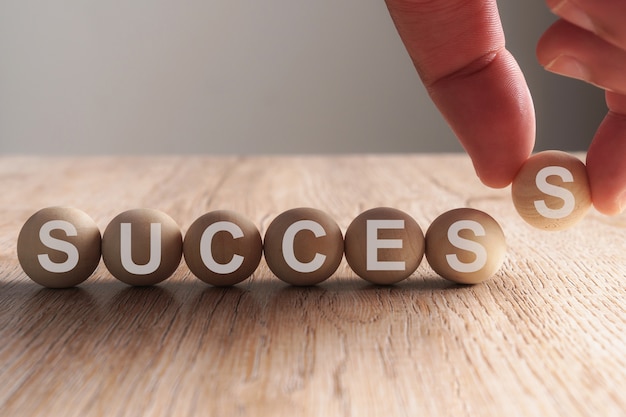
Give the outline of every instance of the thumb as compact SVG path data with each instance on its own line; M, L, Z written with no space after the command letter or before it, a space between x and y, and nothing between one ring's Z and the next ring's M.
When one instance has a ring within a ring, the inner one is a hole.
M513 57L505 48L504 36L495 0L386 0L389 11L410 56L430 96L457 136L472 159L478 175L485 184L495 187L503 187L511 183L515 175L532 150L535 138L535 116L531 97L523 75Z

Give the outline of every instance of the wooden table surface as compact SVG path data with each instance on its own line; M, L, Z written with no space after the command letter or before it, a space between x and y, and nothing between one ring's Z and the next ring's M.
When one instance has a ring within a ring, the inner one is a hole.
M515 213L508 190L491 190L478 183L466 155L409 155L401 156L281 157L94 157L86 158L0 157L0 416L197 416L312 416L619 416L626 415L626 283L625 216L609 218L592 211L576 228L561 232L543 232L526 225ZM368 207L392 206L411 214L424 230L440 213L466 205L486 211L500 222L507 236L508 250L504 266L493 279L475 286L457 286L436 276L424 260L412 278L389 287L372 286L355 276L344 260L333 278L313 288L292 287L275 279L263 261L253 277L232 288L214 288L193 277L183 262L173 277L157 286L136 289L116 281L101 264L92 277L77 288L61 290L44 289L24 276L16 257L17 234L25 221L35 211L51 205L72 205L90 214L102 230L115 215L130 208L151 207L167 212L180 224L183 233L198 216L215 209L232 209L248 216L263 234L272 218L291 207L308 206L327 211L345 231L351 220Z

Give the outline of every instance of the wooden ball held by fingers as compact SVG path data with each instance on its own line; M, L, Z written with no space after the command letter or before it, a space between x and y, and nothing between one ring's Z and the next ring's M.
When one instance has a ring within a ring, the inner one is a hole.
M424 235L422 230L415 220L407 214L397 209L385 207L380 207L365 211L353 220L346 231L345 244L345 254L347 262L356 274L362 278L374 284L387 285L396 283L409 277L418 267L424 255Z
M261 236L256 226L247 218L235 212L226 210L220 210L207 213L195 220L185 235L183 246L184 257L187 265L193 274L204 282L217 286L228 286L236 284L244 280L253 274L260 262L263 252L263 246Z
M39 210L27 220L20 231L17 244L17 253L20 264L25 273L34 281L43 286L51 288L66 288L75 286L86 280L94 271L99 263L101 255L101 235L96 223L85 213L78 209L67 207L50 207Z
M525 221L535 227L546 230L562 230L571 227L583 218L591 206L591 195L585 166L583 162L574 156L560 151L546 151L534 155L525 162L512 184L512 197L515 208Z
M121 281L133 286L144 286L156 284L170 277L178 267L182 256L182 237L179 227L173 219L163 212L152 209L134 209L119 214L110 222L103 233L102 242L102 255L104 263L111 274Z
M339 227L331 217L322 211L311 208L296 208L284 212L275 218L268 227L264 241L264 250L266 262L273 273L280 279L292 285L315 285L329 278L337 269L343 257L343 236Z
M484 212L468 208L461 208L446 212L438 217L430 226L426 234L426 258L433 270L442 277L448 280L465 284L474 284L479 283L493 276L499 269L503 263L506 252L505 236L498 222Z

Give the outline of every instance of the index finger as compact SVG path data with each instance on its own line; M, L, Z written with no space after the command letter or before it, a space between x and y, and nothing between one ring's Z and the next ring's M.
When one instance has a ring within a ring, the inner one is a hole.
M472 159L478 175L485 184L494 187L503 187L511 183L515 175L532 150L535 136L535 119L533 103L524 78L515 60L505 48L505 41L495 0L387 0L387 5L399 33L414 64L432 99L453 130Z

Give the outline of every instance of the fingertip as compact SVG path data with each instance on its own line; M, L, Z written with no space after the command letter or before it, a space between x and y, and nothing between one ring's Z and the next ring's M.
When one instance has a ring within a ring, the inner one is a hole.
M501 189L507 187L512 181L512 179L506 178L500 175L487 173L487 174L479 172L480 171L476 170L478 176L482 183L488 187L496 189Z
M472 159L477 176L487 186L493 188L503 188L511 184L523 164L530 156L534 147L536 130L535 113L532 98L523 75L512 55L505 50L495 58L489 67L465 79L451 82L444 97L455 97L454 102L440 99L435 100L457 134L462 144Z
M491 188L499 189L507 187L512 183L520 169L525 162L530 157L532 150L532 145L522 145L517 148L511 148L511 152L507 153L505 156L497 157L487 155L486 156L477 156L473 158L475 171L477 175L483 184Z
M610 112L603 121L588 151L586 162L588 175L594 207L601 213L612 216L622 213L626 206L626 166L623 162L626 158L626 116Z

